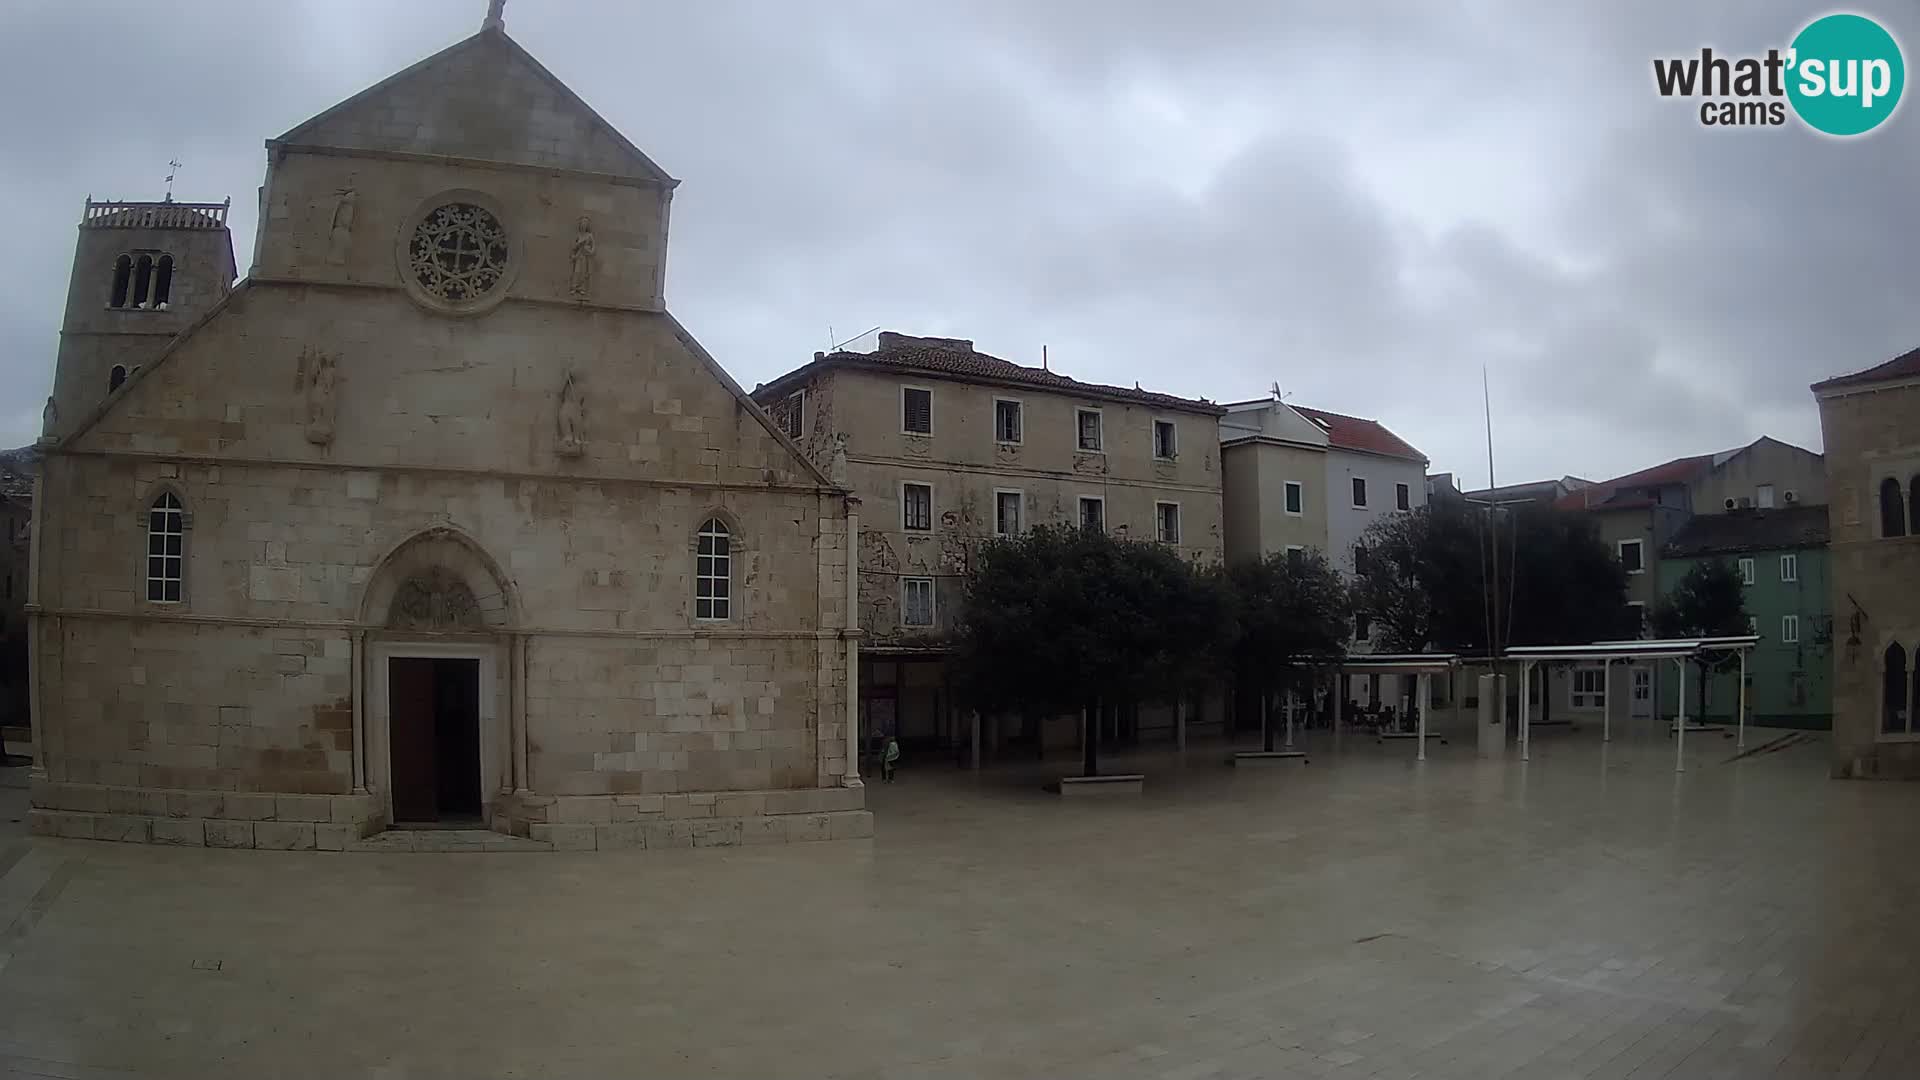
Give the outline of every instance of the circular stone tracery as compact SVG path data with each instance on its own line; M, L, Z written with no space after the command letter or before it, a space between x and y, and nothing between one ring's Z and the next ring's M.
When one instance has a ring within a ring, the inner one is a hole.
M452 304L470 303L484 297L498 286L508 270L510 248L505 229L493 214L481 206L459 202L442 205L426 215L417 226L409 246L409 266L418 285L430 295Z

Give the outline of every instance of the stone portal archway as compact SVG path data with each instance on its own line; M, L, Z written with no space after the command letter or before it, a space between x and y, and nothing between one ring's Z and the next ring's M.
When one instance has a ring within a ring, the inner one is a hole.
M355 693L360 774L388 821L444 821L446 812L460 819L491 820L498 797L524 785L525 756L520 687L524 647L517 633L520 608L509 578L477 542L459 530L441 526L410 537L381 559L367 583L358 609L363 629L356 634Z
M499 566L472 538L457 530L445 526L417 534L395 548L378 564L363 594L359 613L362 624L410 633L506 633L518 622L519 607L510 582Z

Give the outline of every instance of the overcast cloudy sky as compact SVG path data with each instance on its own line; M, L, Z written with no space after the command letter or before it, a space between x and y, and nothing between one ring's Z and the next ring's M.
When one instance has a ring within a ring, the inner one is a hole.
M630 0L512 0L505 15L510 33L677 178L667 295L674 312L749 387L870 326L973 338L983 351L1034 364L1046 344L1057 369L1077 377L1228 401L1261 395L1276 380L1299 403L1379 418L1447 469L1485 483L1480 370L1489 370L1501 479L1608 475L1769 435L1818 449L1820 431L1807 384L1920 344L1920 104L1910 101L1874 135L1843 142L1788 128L1703 129L1693 106L1654 95L1651 58L1783 46L1822 6L1778 0L1619 0L1571 5L1521 0L1013 0L640 3ZM10 212L8 258L0 277L0 445L37 435L83 197L158 198L170 157L181 159L178 198L234 201L235 244L246 266L267 138L478 28L485 0L185 0L165 6L96 0L11 0L0 40L0 191ZM1881 19L1920 61L1920 9L1886 0L1854 9Z

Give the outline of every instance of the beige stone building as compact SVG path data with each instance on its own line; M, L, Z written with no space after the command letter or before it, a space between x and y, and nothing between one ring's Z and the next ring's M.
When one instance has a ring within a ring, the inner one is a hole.
M1020 365L976 351L971 341L881 332L874 351L815 354L814 361L756 389L754 397L829 473L841 470L860 500L859 617L864 633L861 697L865 731L897 731L904 744L953 745L964 736L944 674L944 636L952 627L969 558L983 540L1043 524L1076 523L1173 545L1194 562L1216 563L1223 556L1219 405L1140 390L1079 382L1046 368ZM1018 738L1057 738L1052 734L990 732L984 737L990 746ZM1149 727L1172 721L1153 712L1138 724ZM1125 740L1131 719L1122 719L1114 735ZM1058 739L1075 737L1067 724Z
M569 848L750 843L864 834L870 827L849 747L857 636L850 603L851 505L666 310L662 289L673 180L508 37L495 16L481 31L270 141L251 271L235 288L221 205L88 204L43 448L30 603L38 761L32 790L34 828L55 835L222 846L341 847L390 823L467 821Z
M1836 776L1920 778L1920 605L1920 349L1865 371L1826 380L1812 387L1820 409L1827 473L1833 629L1833 732Z

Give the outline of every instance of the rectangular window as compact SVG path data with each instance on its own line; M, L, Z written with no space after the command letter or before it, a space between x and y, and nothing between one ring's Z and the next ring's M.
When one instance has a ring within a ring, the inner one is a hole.
M1103 452L1102 414L1099 410L1091 409L1076 409L1077 449L1084 452Z
M1369 614L1362 612L1356 612L1354 618L1354 634L1356 642L1367 642L1370 637L1370 626L1371 620Z
M785 406L781 418L781 429L789 438L797 440L804 436L804 416L805 392L801 390L789 395L785 401Z
M1396 492L1396 508L1403 511L1410 510L1410 490L1409 485L1402 483L1395 484Z
M1356 575L1364 575L1368 568L1368 551L1364 545L1356 545L1353 551L1353 567Z
M1742 557L1737 560L1738 572L1743 584L1749 586L1754 585L1756 580L1755 561L1752 557Z
M1158 502L1156 506L1157 535L1160 542L1171 544L1181 543L1180 505L1176 503Z
M1605 673L1603 668L1575 668L1572 674L1571 693L1571 707L1578 709L1592 709L1601 707L1604 701L1605 689Z
M1082 528L1104 531L1104 499L1096 497L1079 497L1079 520Z
M1799 630L1799 615L1783 615L1781 623L1781 642L1786 643L1798 643L1800 639Z
M1156 420L1153 425L1153 453L1155 458L1161 460L1173 460L1176 456L1176 427L1172 421Z
M995 499L996 505L995 532L999 536L1017 536L1022 530L1021 524L1023 493L1019 491L996 491Z
M1303 486L1300 482L1288 481L1284 485L1284 506L1286 514L1295 515L1303 515Z
M1755 504L1756 508L1772 508L1775 504L1775 490L1772 484L1762 484L1757 487L1756 491Z
M902 529L909 531L930 531L932 522L932 486L923 484L908 483L902 485Z
M1629 601L1628 606L1634 638L1645 638L1647 631L1644 601Z
M1020 444L1023 440L1023 427L1022 402L1008 399L995 399L995 438L998 443L1007 444Z
M1747 618L1747 630L1749 634L1758 634L1759 630L1758 617L1749 615Z
M932 431L932 390L923 388L903 387L902 392L902 431L909 434L930 435Z
M1619 541L1617 547L1618 558L1628 574L1638 574L1644 572L1643 549L1643 541L1636 539Z
M934 580L930 578L901 578L902 595L901 599L902 625L910 627L932 627L935 622Z
M1797 563L1797 554L1786 554L1779 557L1779 564L1780 582L1798 582Z
M1351 481L1352 489L1352 503L1355 508L1365 508L1367 504L1367 487L1365 478L1354 477Z
M1296 570L1304 565L1305 555L1305 549L1298 545L1288 545L1285 549L1285 556L1289 567Z

